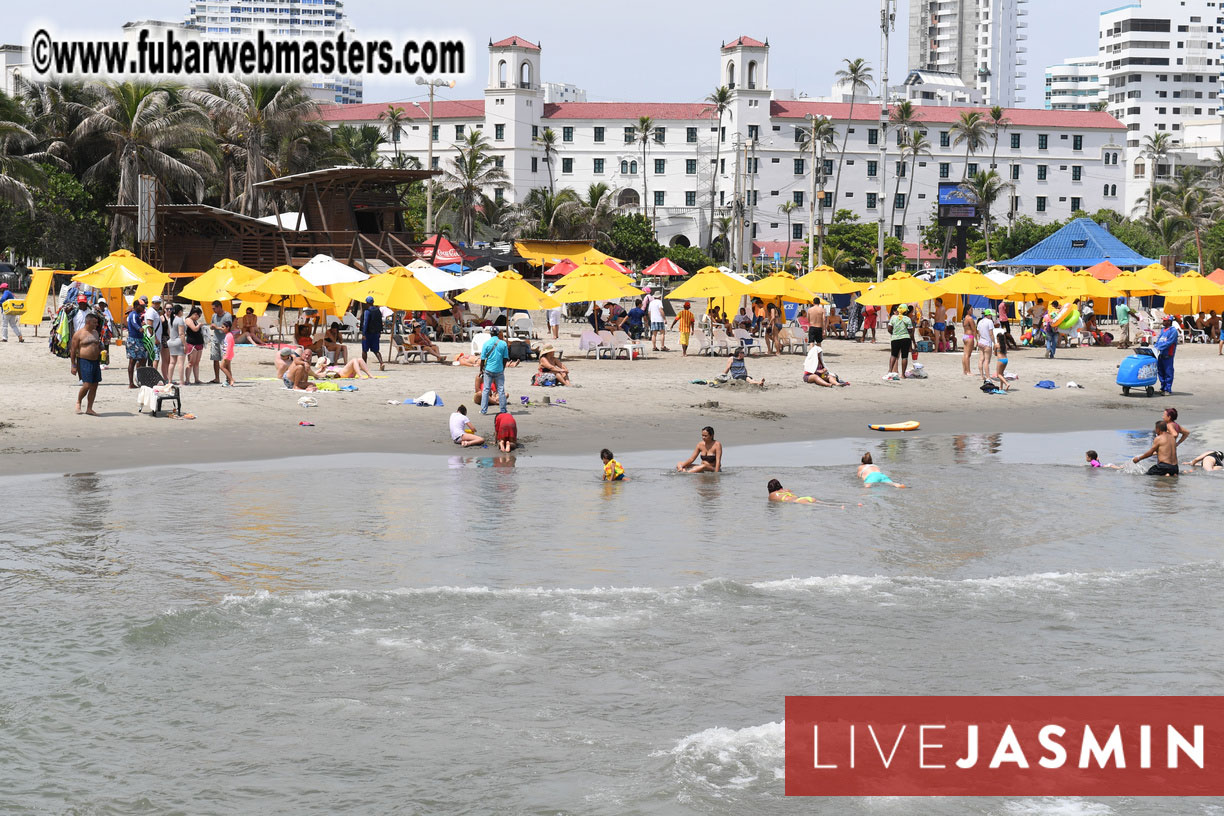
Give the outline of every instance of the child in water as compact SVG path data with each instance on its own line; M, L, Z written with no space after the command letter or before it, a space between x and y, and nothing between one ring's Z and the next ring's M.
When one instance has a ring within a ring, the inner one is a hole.
M618 461L613 457L613 453L608 449L601 449L600 458L604 464L603 477L603 481L622 481L627 480L624 469Z
M1103 466L1099 461L1097 452L1094 450L1088 450L1085 454L1086 460L1088 465L1093 468L1100 468Z

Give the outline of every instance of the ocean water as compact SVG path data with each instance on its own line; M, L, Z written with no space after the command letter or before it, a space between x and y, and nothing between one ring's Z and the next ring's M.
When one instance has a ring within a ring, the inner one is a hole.
M624 455L631 482L602 484L597 457L326 457L218 466L0 479L6 514L0 533L0 813L144 814L661 814L908 813L1096 816L1117 813L1221 814L1222 802L1204 799L786 799L783 793L783 702L787 694L1214 694L1221 688L1224 561L1216 524L1223 474L1160 480L1079 466L1087 446L1115 463L1147 446L1145 432L1053 435L904 436L729 449L721 476L683 476L666 472L681 451ZM851 465L863 449L909 489L862 488ZM834 506L806 507L766 503L764 482L772 478ZM1211 448L1212 428L1186 444Z

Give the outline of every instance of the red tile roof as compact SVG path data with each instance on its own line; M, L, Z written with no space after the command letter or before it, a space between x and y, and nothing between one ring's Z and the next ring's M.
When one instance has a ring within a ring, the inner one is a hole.
M1006 108L1006 116L1014 126L1077 127L1095 129L1115 129L1122 130L1126 127L1108 113L1101 111L1067 111L1021 108ZM837 121L845 121L850 113L851 104L801 101L771 101L771 117L782 118L802 119L806 113L829 117ZM975 110L987 115L990 108L980 108L937 106L916 106L920 125L924 123L939 124L951 124L959 120L963 112ZM880 109L878 103L856 103L854 107L854 121L878 122Z
M491 43L490 47L518 47L536 51L540 51L540 46L517 36L512 36L499 41Z
M781 258L797 259L801 249L807 246L807 238L802 239L795 239L789 242L789 255L788 253L788 241L753 240L752 245L753 256L759 257L763 251L768 259L772 259L774 253L777 252Z
M722 50L727 50L738 46L751 47L768 47L767 44L746 36L740 36L735 40L723 46Z
M655 103L587 102L547 103L544 108L543 119L615 119L636 121L640 116L649 116L658 121L687 121L714 118L714 109L706 103Z
M319 105L319 118L326 122L379 121L379 114L387 110L389 104L401 108L409 120L428 120L428 103L423 101L419 107L411 102L392 102L340 105ZM485 102L482 98L477 100L436 100L433 107L434 119L483 119Z

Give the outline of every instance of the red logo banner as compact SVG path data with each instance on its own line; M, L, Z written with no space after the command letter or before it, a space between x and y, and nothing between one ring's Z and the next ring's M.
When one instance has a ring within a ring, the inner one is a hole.
M785 788L787 795L834 796L1224 796L1224 697L947 697L793 697L786 697Z

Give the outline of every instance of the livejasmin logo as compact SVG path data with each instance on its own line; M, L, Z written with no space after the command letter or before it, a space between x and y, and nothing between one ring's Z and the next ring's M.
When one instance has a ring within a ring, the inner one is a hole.
M786 794L791 795L860 796L984 795L1035 796L1224 796L1224 697L787 697L786 702Z

